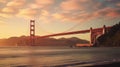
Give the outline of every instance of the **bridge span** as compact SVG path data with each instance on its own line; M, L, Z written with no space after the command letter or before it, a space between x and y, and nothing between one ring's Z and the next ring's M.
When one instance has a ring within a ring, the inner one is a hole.
M60 33L52 34L48 35L40 36L40 38L50 37L57 36L67 35L78 34L90 33L91 30L89 29L88 30L84 30L76 31L68 32ZM92 29L92 31L96 32L95 31L97 32L98 30L99 32L104 28L95 28L97 29ZM108 29L112 27L106 27Z
M81 34L90 33L90 44L94 44L96 41L97 37L102 35L103 34L107 33L111 27L111 26L106 27L105 24L104 26L100 28L96 28L94 29L91 27L90 29L77 31L67 32L60 33L52 34L48 35L40 36L40 38L46 38L56 36L70 35L75 34ZM30 37L31 45L34 45L35 43L35 20L31 20L30 23Z

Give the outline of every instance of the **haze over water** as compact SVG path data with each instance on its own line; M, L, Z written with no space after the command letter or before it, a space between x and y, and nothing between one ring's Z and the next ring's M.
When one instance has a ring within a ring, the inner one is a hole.
M89 48L91 47L81 48L76 48L60 47L0 47L0 67L20 67L18 66L25 67L61 67L59 66L65 67L70 66L75 67L79 66L78 67L82 66L101 64L107 63L120 61L120 48L114 47L104 48L106 47L101 47L95 48L93 47Z

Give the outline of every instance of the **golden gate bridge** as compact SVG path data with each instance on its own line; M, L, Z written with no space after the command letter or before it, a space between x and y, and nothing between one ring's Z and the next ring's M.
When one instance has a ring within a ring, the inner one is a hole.
M96 41L97 37L102 35L108 32L111 27L111 26L106 27L105 24L104 26L100 28L96 28L94 29L91 27L90 29L77 31L67 32L60 33L52 34L41 36L38 38L46 38L56 36L61 36L66 35L79 34L90 33L90 44L89 42L90 46L94 46L93 45ZM35 38L36 40L35 31L35 20L30 20L30 42L31 46L34 46L35 44Z

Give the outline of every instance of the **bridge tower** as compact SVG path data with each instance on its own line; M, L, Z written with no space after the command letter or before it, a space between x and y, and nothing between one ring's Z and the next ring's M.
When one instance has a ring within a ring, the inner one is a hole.
M90 31L90 44L93 44L93 35L92 37L93 33L93 30L91 26Z
M104 35L107 31L105 24L103 27L103 31L102 31Z
M30 45L33 46L35 45L35 20L30 20Z

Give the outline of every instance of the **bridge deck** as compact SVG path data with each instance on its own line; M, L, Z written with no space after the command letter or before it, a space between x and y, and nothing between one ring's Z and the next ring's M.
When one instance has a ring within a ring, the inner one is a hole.
M40 38L44 38L48 37L57 36L67 35L74 34L87 33L91 32L90 31L90 29L88 30L77 31L69 32L59 33L53 34L42 36L40 36ZM94 29L91 30L95 31L98 31L104 29L102 28L98 28ZM108 29L112 27L106 27Z

